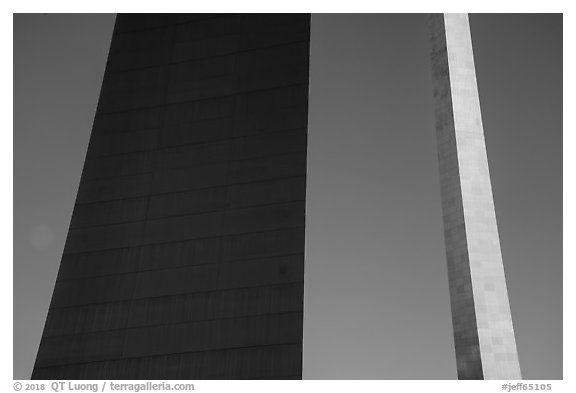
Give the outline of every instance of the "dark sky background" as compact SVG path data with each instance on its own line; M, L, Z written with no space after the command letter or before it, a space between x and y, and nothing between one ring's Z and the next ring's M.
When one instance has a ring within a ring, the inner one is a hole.
M312 21L304 331L304 379L456 379L456 373L443 236L428 43L427 16L418 14L313 14ZM562 379L562 15L470 15L478 82L499 231L522 372L525 379ZM14 378L28 380L33 366L66 237L93 120L114 21L114 14L14 15Z

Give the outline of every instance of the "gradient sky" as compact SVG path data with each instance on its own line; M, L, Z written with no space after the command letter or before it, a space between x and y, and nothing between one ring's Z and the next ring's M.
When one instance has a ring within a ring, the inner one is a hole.
M442 223L426 16L417 14L316 14L312 15L304 332L304 379L456 379ZM470 21L485 134L504 263L521 367L525 379L562 379L562 15L470 15ZM69 224L96 107L114 21L114 15L14 15L14 378L29 379L47 312Z

